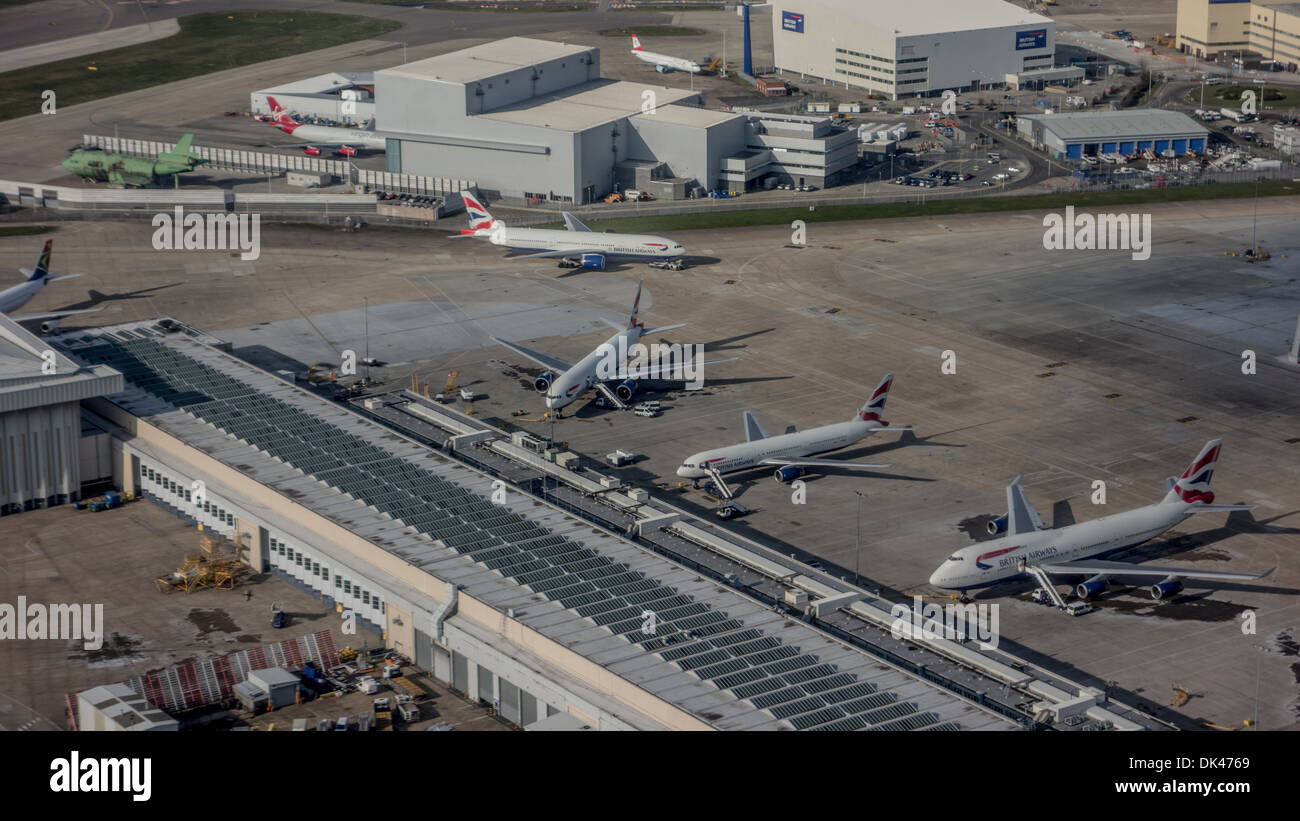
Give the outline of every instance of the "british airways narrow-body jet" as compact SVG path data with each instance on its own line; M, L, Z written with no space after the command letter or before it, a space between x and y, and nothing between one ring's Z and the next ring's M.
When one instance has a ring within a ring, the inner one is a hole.
M695 74L701 73L703 69L699 63L683 58L647 51L643 48L637 35L632 34L632 55L638 59L651 64L661 73L673 71L680 71Z
M681 363L667 363L639 368L635 374L621 380L607 380L600 377L602 360L618 352L626 352L644 336L685 327L679 324L646 329L638 317L642 286L638 284L636 295L626 327L621 328L610 320L602 320L618 332L576 363L570 363L555 357L493 336L494 341L539 364L547 370L534 379L534 387L545 395L548 408L557 418L563 408L579 399L590 389L613 384L612 392L622 403L630 400L638 388L637 379L677 378L673 369ZM733 361L734 358L695 363L701 365ZM604 363L621 366L626 363Z
M49 283L84 276L84 274L71 274L60 276L50 276L49 269L53 240L47 240L42 252L34 269L20 268L19 272L28 278L21 283L0 292L0 313L5 313L10 319L20 322L40 322L41 332L47 333L53 330L65 316L97 312L103 308L97 308L22 315L9 315L10 311L17 310L27 303Z
M470 192L461 192L469 219L469 228L461 231L461 236L487 238L492 244L512 249L536 252L509 258L516 260L539 258L573 258L585 268L604 270L606 258L667 259L683 256L685 250L681 244L660 236L593 232L572 214L563 213L567 230L547 229L513 228L494 218Z
M1018 476L1007 488L1007 515L989 524L990 531L1007 535L958 550L931 575L930 583L940 588L962 590L985 586L1025 574L1074 574L1088 577L1075 588L1079 598L1085 600L1103 592L1109 577L1145 576L1160 579L1150 586L1151 598L1160 600L1183 590L1183 579L1218 580L1252 580L1262 575L1104 561L1094 558L1140 544L1168 530L1193 514L1252 510L1254 505L1216 505L1209 484L1220 453L1221 439L1208 442L1180 477L1167 479L1167 495L1156 504L1057 529L1046 529L1025 495Z
M769 436L751 411L746 411L743 418L747 436L747 442L701 452L689 456L677 470L677 475L684 478L697 479L765 466L774 466L776 482L785 483L802 476L808 467L831 467L857 469L875 469L889 466L809 457L847 447L880 430L911 430L911 427L892 427L880 418L893 380L893 375L887 373L864 405L851 420L801 431Z

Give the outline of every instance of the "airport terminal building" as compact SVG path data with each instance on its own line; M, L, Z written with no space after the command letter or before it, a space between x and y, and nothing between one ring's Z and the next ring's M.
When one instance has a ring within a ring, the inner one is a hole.
M1017 120L1017 132L1021 139L1060 158L1076 159L1102 154L1131 155L1149 150L1158 155L1170 150L1175 155L1205 152L1209 131L1187 115L1178 112L1155 109L1134 109L1121 111L1102 111L1019 116Z
M851 0L774 0L772 14L774 59L778 71L855 87L893 99L1002 85L1007 76L1053 66L1055 47L1055 22L1001 0L914 0L904 3Z

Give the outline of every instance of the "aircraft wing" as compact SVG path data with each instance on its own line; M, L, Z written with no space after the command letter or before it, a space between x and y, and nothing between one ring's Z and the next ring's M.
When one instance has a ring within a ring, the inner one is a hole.
M1139 576L1157 576L1162 577L1173 576L1192 579L1225 580L1248 580L1261 578L1264 574L1250 574L1145 565L1138 565L1121 562L1094 560L1079 560L1053 564L1043 564L1038 566L1049 573L1099 574Z
M1038 514L1028 500L1021 485L1021 476L1017 476L1007 488L1007 535L1015 535L1042 529L1043 524Z
M757 464L764 465L810 467L830 467L860 469L886 468L890 465L860 463L829 459L795 458L791 459L774 457L762 460Z
M18 322L44 320L64 317L74 315L100 312L104 310L103 307L87 309L58 311L38 314L14 315L9 315L10 319Z
M509 260L522 260L538 258L547 258L573 256L579 256L583 254L607 254L607 250L592 248L580 249L554 250L546 251L530 254L506 257Z
M567 212L561 212L568 231L583 232L589 232L592 230L588 227L572 214Z
M560 372L565 372L571 368L572 364L548 355L502 339L493 337L494 341L503 346L508 348L546 368Z
M745 411L743 415L743 419L746 432L747 441L751 442L763 439L768 437L767 433L761 425L752 411Z
M680 378L681 372L684 368L685 362L678 361L651 367L629 369L628 377L634 379L669 379ZM709 360L698 363L698 366L717 364L736 360L740 357L732 357L727 359ZM694 363L691 367L698 367Z

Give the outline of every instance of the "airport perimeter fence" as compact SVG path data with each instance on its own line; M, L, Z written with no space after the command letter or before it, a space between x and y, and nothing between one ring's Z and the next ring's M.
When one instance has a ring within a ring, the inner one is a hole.
M199 146L191 147L192 154L208 161L206 166L213 169L241 173L282 175L291 172L298 172L328 175L350 184L363 186L367 189L424 196L443 196L476 187L476 181L432 177L359 168L348 161L302 155ZM136 157L153 159L173 149L176 144L163 142L83 134L83 146Z

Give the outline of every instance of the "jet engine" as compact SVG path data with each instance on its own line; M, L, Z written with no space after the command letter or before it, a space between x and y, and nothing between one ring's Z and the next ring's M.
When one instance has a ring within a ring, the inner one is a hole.
M786 484L795 480L803 476L805 472L803 468L796 466L783 466L776 469L775 474L775 480L781 484Z
M630 401L637 389L637 385L636 381L632 379L628 379L615 387L615 393L619 399L625 402Z
M1177 594L1184 589L1183 583L1175 577L1171 576L1151 586L1150 590L1151 596L1154 600L1161 600Z
M1088 600L1102 593L1106 588L1107 584L1105 575L1099 574L1077 585L1076 590L1077 597L1083 600Z
M581 257L581 266L585 269L598 270L605 271L605 255L600 253L584 253Z
M1006 532L1008 523L1008 515L1004 515L995 519L989 521L986 526L988 533L993 536L1003 535Z
M42 334L48 334L57 328L61 322L61 318L54 318L43 321L38 328Z
M541 374L534 380L534 386L537 391L543 393L547 392L550 386L556 377L556 374L548 371Z

